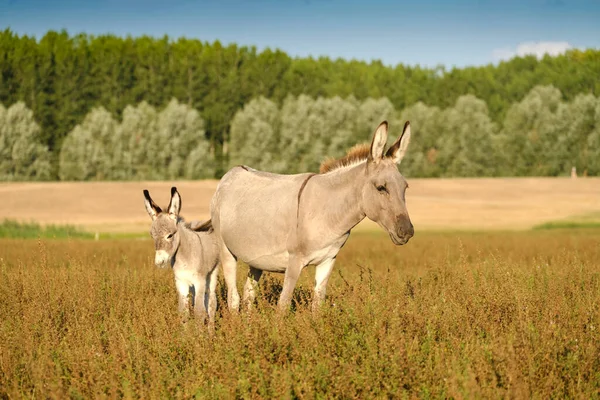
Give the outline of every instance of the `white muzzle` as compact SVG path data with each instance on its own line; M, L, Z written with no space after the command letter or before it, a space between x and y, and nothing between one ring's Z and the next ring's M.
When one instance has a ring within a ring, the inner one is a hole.
M155 265L158 267L162 267L164 268L169 260L169 254L164 250L157 250L155 256Z

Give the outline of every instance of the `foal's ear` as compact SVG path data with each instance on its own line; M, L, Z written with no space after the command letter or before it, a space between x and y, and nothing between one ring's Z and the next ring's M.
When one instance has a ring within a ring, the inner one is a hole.
M387 142L388 132L388 125L387 121L383 121L377 128L373 136L368 161L377 163L383 158L384 150Z
M169 216L175 219L179 216L179 213L181 209L181 197L176 188L177 187L172 187L171 190L171 199L169 204L168 209Z
M163 212L162 211L160 207L154 203L149 194L148 190L143 190L143 192L145 199L145 207L152 220L155 220L159 213Z
M386 157L390 157L397 164L399 165L405 154L411 138L411 133L410 122L406 121L404 128L402 133L395 143L389 148L386 154Z

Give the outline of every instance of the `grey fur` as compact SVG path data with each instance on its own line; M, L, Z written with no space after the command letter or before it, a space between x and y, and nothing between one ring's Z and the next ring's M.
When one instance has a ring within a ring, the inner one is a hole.
M150 233L155 243L155 264L162 268L172 266L179 298L179 311L187 317L189 313L189 304L188 295L190 291L190 286L194 288L193 304L196 316L203 320L208 312L209 320L213 322L216 309L216 288L218 268L218 245L210 221L200 223L195 221L187 225L179 215L181 204L181 197L174 186L171 190L171 201L165 213L152 201L148 191L144 189L145 205L146 209L152 220Z
M221 179L211 203L211 218L220 250L220 257L228 290L228 306L234 309L239 308L239 295L236 285L236 260L241 259L251 267L244 289L244 301L251 305L254 298L256 285L263 271L286 273L278 305L281 311L288 309L299 274L306 265L316 265L313 307L316 310L325 297L326 286L338 252L345 243L352 228L366 217L376 222L389 233L391 239L396 245L404 244L415 234L405 204L405 191L408 185L397 168L410 142L410 124L406 123L403 133L391 147L387 154L384 152L387 139L387 122L383 121L375 131L368 156L322 174L279 175L255 170L245 166L232 168Z

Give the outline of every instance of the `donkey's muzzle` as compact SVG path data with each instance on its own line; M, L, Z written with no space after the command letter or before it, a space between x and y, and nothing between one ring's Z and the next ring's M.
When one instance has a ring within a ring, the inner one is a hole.
M157 250L155 254L155 265L160 268L164 268L168 267L169 255L165 250Z
M406 244L409 240L414 234L414 227L410 220L407 216L401 216L398 218L397 231L394 235L390 235L390 236L395 245L401 245Z

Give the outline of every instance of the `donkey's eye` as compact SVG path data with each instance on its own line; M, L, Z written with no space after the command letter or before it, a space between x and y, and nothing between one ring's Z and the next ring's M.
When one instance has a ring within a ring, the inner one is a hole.
M376 187L379 192L386 193L388 192L387 187L384 185L377 185Z
M172 232L170 235L169 233L166 237L166 239L171 239L173 236Z

